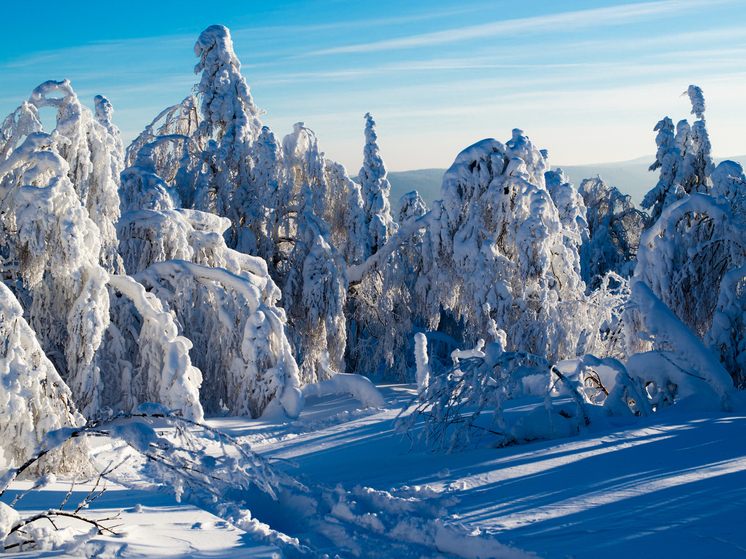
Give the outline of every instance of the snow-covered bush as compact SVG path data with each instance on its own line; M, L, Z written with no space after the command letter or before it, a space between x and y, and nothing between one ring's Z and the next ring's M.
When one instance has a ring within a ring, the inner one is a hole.
M441 373L432 375L423 358L426 353L424 336L417 339L418 363L418 376L429 379L421 387L409 407L402 411L396 423L396 432L410 436L413 444L421 440L430 450L451 452L461 450L472 444L477 445L484 440L492 446L500 446L540 439L548 439L572 436L582 431L590 422L586 401L573 383L558 369L539 356L520 352L505 352L503 344L499 342L486 345L480 339L475 349L464 351L453 351L453 365ZM512 427L507 424L503 415L503 405L506 401L530 395L545 397L545 405L524 416ZM569 405L552 406L550 395L570 394L573 403ZM501 332L498 338L504 343L505 333ZM425 422L418 434L420 421Z
M699 339L654 293L643 281L632 282L632 300L634 304L629 313L640 313L642 328L636 333L638 337L647 340L651 351L636 353L630 356L626 364L627 375L645 389L643 397L635 399L636 408L644 415L687 398L689 408L699 411L731 410L730 398L733 391L733 380L718 360Z
M37 467L37 462L59 447L92 437L109 439L111 447L125 455L125 459L134 464L145 478L154 481L159 490L171 493L178 501L186 500L240 526L251 527L251 517L247 508L249 499L256 498L257 492L275 500L280 491L295 487L305 489L298 483L274 468L264 459L231 437L207 425L174 415L166 406L145 402L130 414L120 414L87 423L78 427L67 427L50 432L45 438L45 447L24 464L9 470L0 481L0 497L4 494L13 480ZM20 494L10 505L0 502L0 545L5 551L37 549L60 552L76 548L96 534L117 535L117 527L111 523L119 518L118 514L108 518L91 518L84 510L106 491L105 479L114 476L120 463L101 472L93 488L76 508L65 508L75 487L75 481L58 508L48 508L42 512L29 514L16 504L30 491L38 490L55 481L54 474L40 477L30 490ZM79 535L56 522L64 518L96 528Z

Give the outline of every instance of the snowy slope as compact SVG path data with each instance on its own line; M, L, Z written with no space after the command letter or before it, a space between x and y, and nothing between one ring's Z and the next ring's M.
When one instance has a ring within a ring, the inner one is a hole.
M121 467L114 476L129 484L128 488L114 484L84 511L93 518L110 517L122 510L115 536L97 536L86 543L67 543L69 555L117 557L258 557L315 556L317 552L338 553L340 557L519 557L530 551L546 557L736 557L746 553L746 535L740 523L746 504L746 416L722 414L686 414L672 410L575 438L499 449L481 448L453 454L429 454L393 433L393 420L414 392L414 386L381 386L387 405L367 410L349 396L308 396L306 408L297 420L285 423L229 418L211 419L210 423L245 441L307 487L308 493L280 495L281 506L258 497L251 514L260 521L251 535L191 503L177 503L165 487L155 491L149 484L135 481L134 467ZM70 485L62 481L24 498L17 506L22 514L59 505ZM273 529L297 538L310 555L272 545ZM543 402L524 400L515 403L508 420ZM324 516L311 515L311 499L327 500ZM89 487L80 485L69 501L76 504L86 496ZM29 483L19 482L3 498L3 502ZM58 556L57 552L24 552L21 556ZM110 445L99 449L99 459L113 456Z

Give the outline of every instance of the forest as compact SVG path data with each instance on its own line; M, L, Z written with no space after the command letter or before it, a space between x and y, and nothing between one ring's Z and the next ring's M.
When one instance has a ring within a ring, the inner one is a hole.
M373 114L361 115L362 169L349 171L326 155L316 134L301 121L283 138L262 124L227 28L215 24L202 32L195 45L197 83L180 104L164 108L128 147L123 145L111 102L100 94L86 107L67 80L41 83L0 126L0 475L0 498L0 521L0 540L5 551L69 550L92 556L89 539L117 532L107 518L92 518L87 507L104 492L99 482L137 476L214 515L288 557L524 557L524 552L444 521L424 494L381 497L366 487L338 491L333 504L243 440L210 421L256 420L257 424L301 425L307 403L338 393L357 403L353 415L387 408L397 385L410 390L388 420L410 454L438 456L575 438L677 411L730 414L746 412L746 177L739 162L713 163L702 88L684 84L692 112L676 123L666 115L650 129L657 151L649 170L660 178L640 205L596 175L575 186L519 128L505 142L486 138L464 148L443 176L440 198L430 208L415 190L392 204ZM52 502L26 512L19 497L58 483L94 483L77 510ZM347 528L312 523L286 530L276 516L312 517L324 508ZM39 110L56 110L56 127L44 130ZM533 399L534 405L519 413L514 403ZM132 465L116 471L127 455ZM405 524L412 514L422 525Z

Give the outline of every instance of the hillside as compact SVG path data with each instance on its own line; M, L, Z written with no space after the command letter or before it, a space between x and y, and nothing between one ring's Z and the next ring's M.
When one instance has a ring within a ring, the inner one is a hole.
M631 195L634 202L638 207L646 193L655 186L658 177L657 173L648 170L651 163L656 158L652 155L627 161L581 165L553 165L553 168L561 168L575 186L579 187L584 179L600 175L608 185L615 186L624 193ZM398 172L389 172L388 177L391 187L390 197L392 208L396 208L396 204L402 195L416 189L431 208L433 201L440 198L440 189L442 177L447 169L427 169ZM724 159L730 159L746 164L746 155L714 159L718 163Z

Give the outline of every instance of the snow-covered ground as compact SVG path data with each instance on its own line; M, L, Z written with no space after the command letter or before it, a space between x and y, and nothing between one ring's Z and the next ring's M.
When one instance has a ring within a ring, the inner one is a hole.
M212 418L209 423L246 443L305 486L279 494L279 504L258 495L250 510L256 521L250 534L192 504L176 502L167 489L134 482L134 466L117 469L116 476L130 487L114 484L85 510L91 518L111 517L122 509L115 536L101 536L66 547L67 554L106 557L324 557L522 557L533 553L547 557L745 557L746 535L741 523L746 506L746 416L719 413L697 414L678 412L675 406L642 420L625 420L579 437L498 449L481 448L450 454L433 454L394 433L394 419L415 392L414 385L380 385L386 406L366 409L347 395L308 396L304 411L296 421L247 420L240 418ZM24 497L17 507L22 514L59 506L70 485L59 481L44 490ZM544 401L518 400L505 412L508 421ZM69 508L86 496L89 487L82 485L71 496ZM19 556L60 556L58 550L23 552ZM108 460L116 454L109 445L97 449L101 460ZM5 502L29 483L17 483L3 498Z

